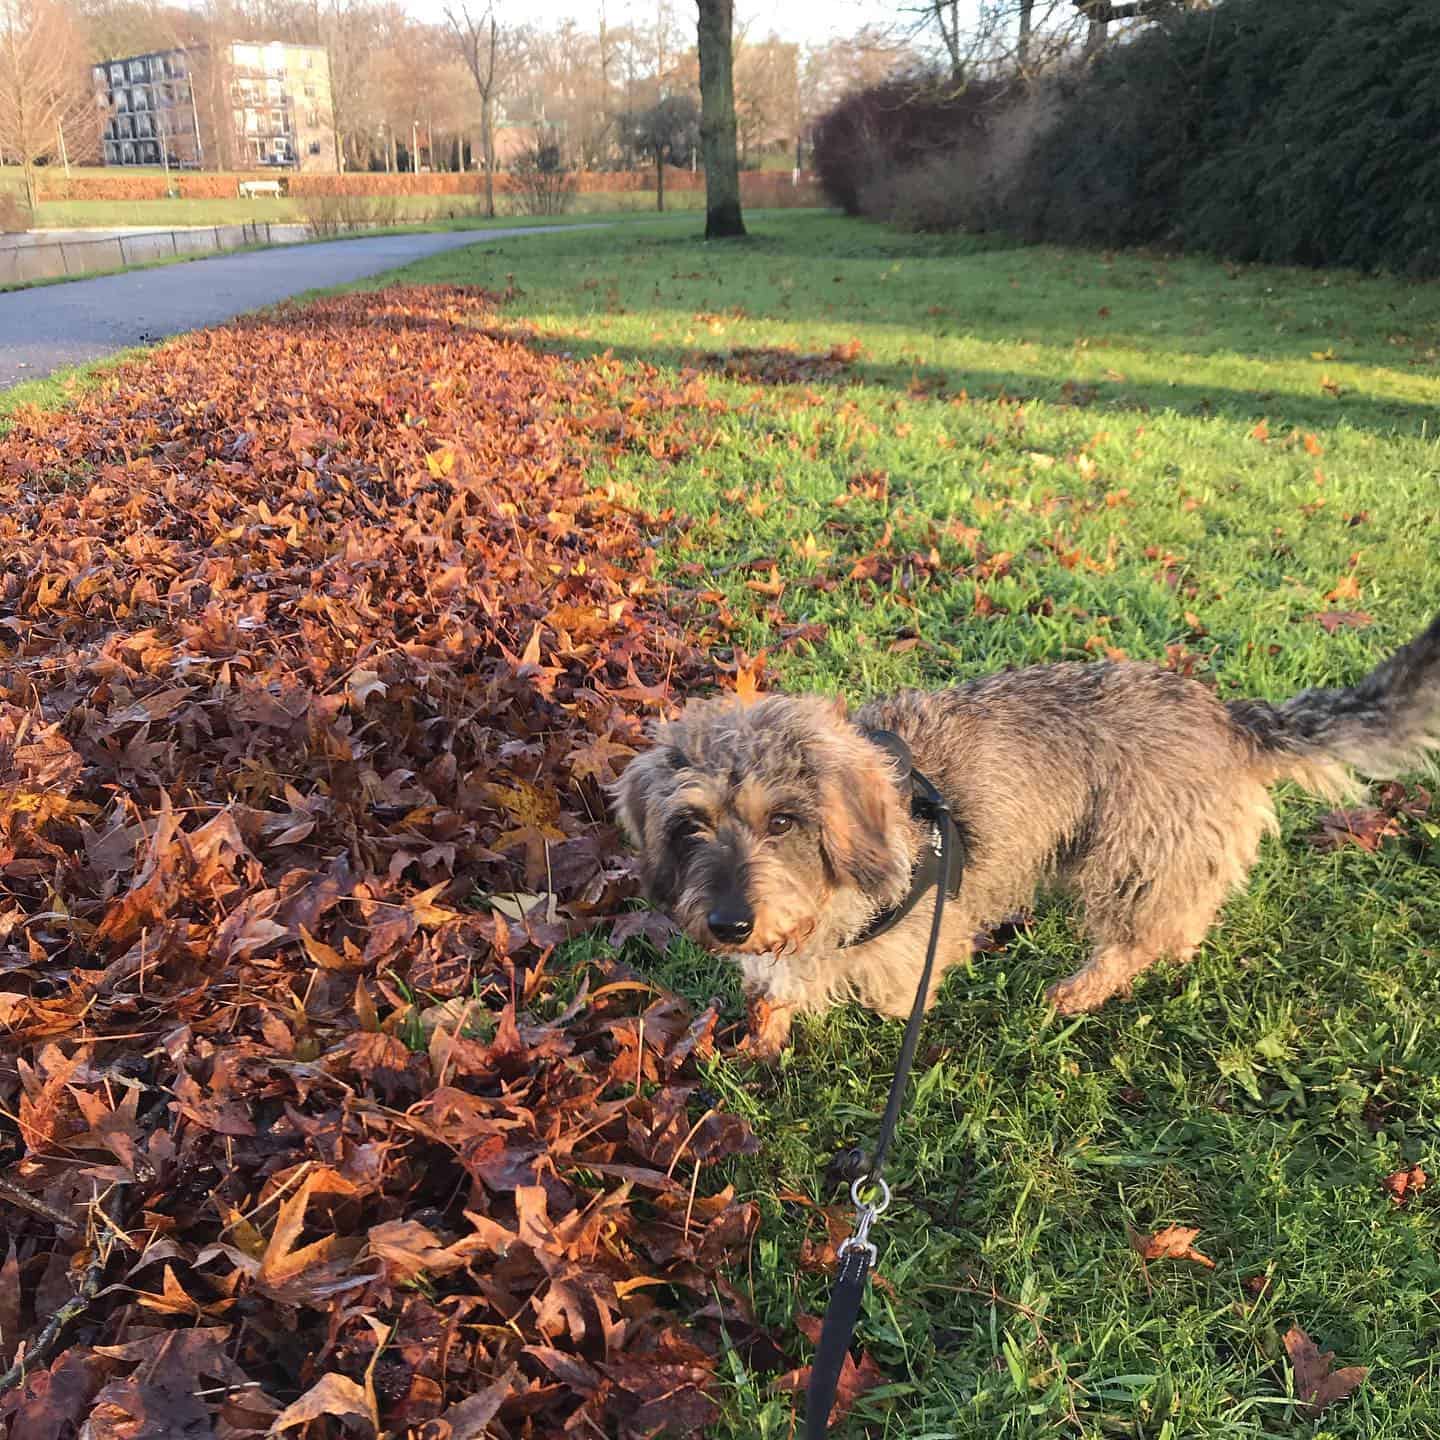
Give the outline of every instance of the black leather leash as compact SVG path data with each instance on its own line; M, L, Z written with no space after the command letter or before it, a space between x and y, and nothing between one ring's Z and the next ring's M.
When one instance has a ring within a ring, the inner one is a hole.
M922 1025L946 899L957 893L964 860L958 829L942 797L929 780L914 769L906 744L888 732L873 732L867 737L881 745L907 769L912 791L912 812L931 821L933 865L924 856L901 914L887 914L884 926L867 930L862 940L889 928L918 902L920 877L936 888L933 916L925 960L884 1111L866 1173L852 1183L851 1196L857 1212L855 1231L838 1248L839 1267L812 1367L806 1402L806 1440L824 1440L839 1380L855 1328L868 1277L877 1260L877 1249L869 1237L873 1223L889 1206L891 1195L881 1171L895 1132ZM961 850L954 891L951 887L952 846Z

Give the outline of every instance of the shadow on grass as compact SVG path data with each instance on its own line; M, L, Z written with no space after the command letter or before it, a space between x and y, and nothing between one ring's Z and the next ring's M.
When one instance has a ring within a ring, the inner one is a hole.
M420 262L383 282L489 285L513 272L522 295L519 309L544 315L548 345L586 356L602 354L684 368L730 352L719 344L691 345L685 332L719 323L737 338L769 339L767 328L804 350L816 351L858 332L871 350L912 350L917 364L872 360L850 367L845 381L908 390L919 380L924 389L1132 410L1328 427L1344 422L1383 433L1412 433L1433 422L1432 384L1440 374L1440 288L1346 273L1229 266L1211 260L1026 247L996 236L905 236L868 223L804 213L738 241L706 244L686 226L546 238L543 248L495 243ZM945 348L970 350L969 363L946 363ZM1004 368L1015 351L1024 355L1023 367ZM999 350L990 366L974 350ZM610 341L584 335L591 329L611 332Z
M1249 390L1191 381L1094 381L962 365L892 365L853 361L828 369L829 356L740 346L728 351L664 345L630 346L563 335L545 335L527 343L577 359L610 358L624 364L642 363L682 371L692 371L745 386L850 388L880 386L939 401L967 398L1021 404L1035 402L1103 414L1168 412L1189 418L1237 421L1252 425L1265 417L1277 432L1287 426L1315 429L1344 423L1385 435L1412 434L1436 427L1436 406L1351 392L1338 399L1277 388ZM798 372L788 377L784 372L788 362Z

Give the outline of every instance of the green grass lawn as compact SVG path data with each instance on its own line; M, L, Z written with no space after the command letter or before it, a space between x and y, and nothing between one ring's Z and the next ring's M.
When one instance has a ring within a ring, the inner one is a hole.
M1228 695L1286 696L1305 686L1351 681L1440 610L1440 288L1343 275L899 237L861 223L802 214L758 220L748 242L706 245L684 224L480 244L372 282L445 281L517 290L503 317L559 349L673 377L703 362L746 366L741 380L703 372L724 410L676 407L670 460L627 447L595 482L693 520L658 539L676 588L692 592L718 647L768 652L769 683L864 696L903 684L939 685L1010 664L1124 653L1187 667ZM1440 1185L1398 1207L1381 1186L1400 1167L1440 1168L1440 830L1430 821L1376 853L1311 845L1322 804L1291 791L1250 886L1191 967L1162 967L1098 1016L1060 1023L1044 1007L1044 987L1075 968L1083 949L1071 915L1052 905L1012 941L952 976L924 1031L916 1077L889 1172L897 1200L878 1231L881 1278L867 1297L859 1337L889 1378L834 1432L847 1438L1286 1436L1381 1440L1440 1436ZM899 1043L900 1026L849 1008L799 1025L796 1045L773 1072L719 1059L706 1084L754 1123L764 1148L731 1176L767 1217L743 1276L761 1319L800 1349L794 1322L823 1308L829 1275L799 1267L802 1240L824 1238L816 1206L843 1202L824 1174L835 1153L870 1140ZM1317 1422L1296 1412L1280 1336L1298 1323L1342 1364L1371 1367L1364 1386ZM735 1365L722 1438L791 1437L793 1403ZM725 968L683 943L636 960L693 1000L737 992ZM1164 1260L1142 1265L1127 1232L1191 1225L1215 1269ZM1331 607L1371 618L1329 633L1313 616Z
M938 685L1009 665L1105 652L1187 665L1226 695L1286 696L1303 686L1352 680L1440 609L1440 288L1341 275L903 238L857 223L811 216L761 222L749 242L721 245L643 227L444 254L394 278L520 288L507 314L561 349L681 371L703 352L782 346L816 357L856 341L859 354L792 378L785 356L749 362L765 379L710 382L730 408L687 421L693 449L669 464L640 449L597 479L695 519L665 555L678 584L715 591L717 643L767 651L775 683L862 696L902 684ZM1293 792L1283 797L1284 829L1194 965L1160 970L1098 1016L1060 1024L1045 1010L1043 988L1077 966L1082 947L1070 915L1049 907L1011 944L952 976L929 1024L890 1176L898 1197L879 1234L882 1279L866 1300L860 1337L893 1382L865 1399L839 1432L852 1437L1319 1435L1384 1440L1440 1435L1440 1193L1397 1207L1380 1186L1400 1166L1440 1167L1440 849L1434 824L1379 852L1325 853L1307 841L1323 805ZM775 1073L717 1061L708 1083L754 1122L765 1148L734 1177L768 1216L746 1277L762 1319L782 1330L823 1307L829 1278L797 1267L802 1238L822 1235L816 1212L781 1195L840 1203L824 1172L835 1152L870 1139L899 1042L900 1026L848 1009L808 1023ZM1318 1423L1295 1412L1280 1337L1295 1323L1370 1379ZM790 1436L791 1405L737 1371L726 1436ZM1139 1259L1127 1237L1175 1223L1194 1226L1217 1268ZM694 1000L735 989L722 967L679 944L651 968ZM1365 612L1374 623L1329 633L1312 617L1328 608ZM888 582L848 578L877 549L894 563ZM750 588L774 562L786 587L779 597Z

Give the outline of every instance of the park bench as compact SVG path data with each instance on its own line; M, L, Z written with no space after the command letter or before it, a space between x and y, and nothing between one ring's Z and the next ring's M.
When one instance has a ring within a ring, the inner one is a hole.
M276 198L280 198L283 192L281 180L276 179L266 179L262 180L242 180L238 184L240 198L255 198L259 196L270 196Z

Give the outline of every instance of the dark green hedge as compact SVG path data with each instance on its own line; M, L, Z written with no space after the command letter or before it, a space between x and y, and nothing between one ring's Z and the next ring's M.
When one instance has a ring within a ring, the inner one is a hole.
M1440 0L1222 0L1213 10L1185 14L1105 53L1094 65L1063 80L1057 121L1046 127L1006 187L1005 219L1032 239L1103 244L1176 243L1247 260L1392 269L1414 274L1440 274Z

